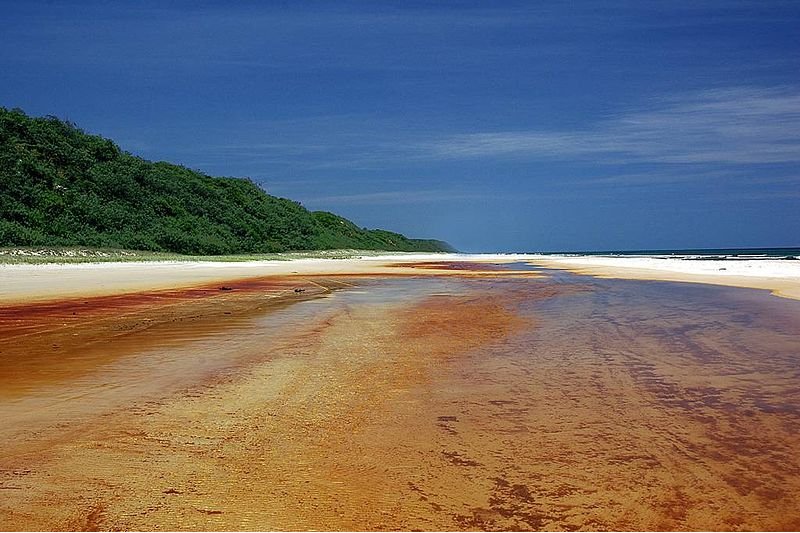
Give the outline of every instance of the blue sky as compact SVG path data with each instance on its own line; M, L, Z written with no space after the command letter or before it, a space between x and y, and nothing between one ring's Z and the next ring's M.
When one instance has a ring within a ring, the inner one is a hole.
M67 118L88 131L114 138L125 149L149 159L174 161L215 175L249 176L273 194L297 199L309 208L340 212L362 226L392 229L412 236L442 238L467 251L582 250L800 245L800 1L425 2L43 2L0 2L4 20L0 41L0 105Z

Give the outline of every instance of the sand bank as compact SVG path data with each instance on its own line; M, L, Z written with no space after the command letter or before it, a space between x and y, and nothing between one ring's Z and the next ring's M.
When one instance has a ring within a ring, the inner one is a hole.
M176 261L25 265L0 265L0 305L13 302L24 303L80 297L101 296L132 292L159 290L210 284L240 279L275 276L322 276L357 275L395 276L455 273L448 269L419 269L411 267L421 262L464 261L482 262L511 261L510 256L497 255L433 254L394 254L385 256L372 256L349 259L308 259L237 262L180 262ZM536 275L529 272L525 275Z
M529 254L394 254L346 259L301 259L282 261L222 262L148 262L22 265L0 265L0 304L23 303L207 285L234 280L272 276L283 277L362 275L367 276L450 275L481 275L480 270L447 266L443 268L420 268L420 263L508 263L525 262L535 266L567 270L579 274L610 278L633 279L702 283L768 290L779 296L800 300L800 262L783 260L691 261L670 258L571 256L560 256ZM506 274L536 275L519 271Z
M537 266L567 270L574 273L604 278L649 280L700 283L770 290L774 295L800 300L800 261L778 260L684 260L676 258L572 256L538 256L528 256L527 261Z

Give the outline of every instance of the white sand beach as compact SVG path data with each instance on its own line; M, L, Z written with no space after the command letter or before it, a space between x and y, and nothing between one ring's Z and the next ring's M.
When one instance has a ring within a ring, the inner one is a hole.
M116 262L63 264L14 264L0 265L0 302L27 302L53 300L72 297L99 296L139 291L186 287L229 280L268 276L354 275L423 275L426 271L398 268L397 263L414 263L432 261L470 261L483 262L515 260L503 255L427 254L393 254L382 256L370 256L348 259L325 259L319 258L284 260L223 262L193 261Z
M715 284L728 286L769 290L777 296L800 299L800 261L770 259L748 260L685 260L678 258L634 257L574 256L546 256L540 255L530 257L529 262L534 265L549 268L563 269L574 273L605 278L650 280Z
M191 262L174 261L25 265L0 265L0 302L28 302L183 287L240 279L266 276L385 275L426 275L425 270L400 267L403 263L438 262L447 261L509 263L522 262L541 267L567 270L578 274L609 278L704 283L769 290L777 296L800 299L800 261L774 260L745 260L731 261L715 260L689 261L675 258L575 256L563 256L528 254L393 254L342 259L303 259L264 261L220 262L201 261Z

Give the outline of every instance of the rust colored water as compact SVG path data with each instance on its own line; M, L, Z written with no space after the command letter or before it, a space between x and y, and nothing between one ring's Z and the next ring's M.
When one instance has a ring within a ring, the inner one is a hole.
M73 529L787 529L800 527L800 439L797 431L800 421L800 302L779 299L758 291L666 283L598 280L555 272L547 279L464 278L355 279L313 280L327 288L289 305L266 305L263 292L230 291L169 306L149 305L114 317L97 310L95 327L75 330L69 321L36 328L55 314L30 315L27 333L3 344L0 405L4 448L0 460L0 528ZM147 319L154 323L109 336L112 330ZM55 339L60 342L62 359L47 350Z

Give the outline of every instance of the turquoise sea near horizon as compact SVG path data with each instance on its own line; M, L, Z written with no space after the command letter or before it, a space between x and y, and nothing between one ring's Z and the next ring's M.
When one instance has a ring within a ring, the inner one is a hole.
M587 256L604 256L617 257L621 256L640 257L665 257L689 260L748 260L771 259L782 259L795 260L800 259L800 247L764 247L760 248L709 248L618 250L588 251L556 251L536 252L546 255Z

